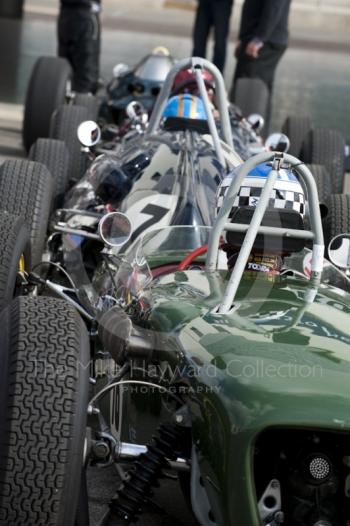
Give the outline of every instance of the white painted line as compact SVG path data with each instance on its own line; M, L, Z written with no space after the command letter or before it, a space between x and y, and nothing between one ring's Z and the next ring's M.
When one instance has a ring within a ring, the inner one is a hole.
M56 7L49 7L41 5L32 5L28 6L29 5L25 6L24 10L26 13L37 14L52 15L57 16L59 11L60 10Z
M20 104L10 104L0 103L0 120L13 121L20 121L24 118L23 117L24 106Z

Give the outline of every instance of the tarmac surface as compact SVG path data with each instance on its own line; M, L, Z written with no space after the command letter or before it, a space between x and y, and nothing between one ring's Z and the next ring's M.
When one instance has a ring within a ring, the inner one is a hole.
M330 25L322 32L313 18L307 21L308 11L301 8L300 12L296 10L292 18L293 28L290 46L278 70L276 81L271 129L279 130L288 114L311 114L315 125L332 127L340 130L349 142L350 136L350 77L349 58L350 50L349 9L341 12L342 21L337 32ZM0 19L0 48L4 51L0 57L0 160L24 156L20 133L25 92L32 66L39 55L55 55L56 45L55 19L58 1L50 0L27 0L26 13L22 23L12 20ZM119 0L104 0L103 45L101 68L102 76L109 80L114 64L124 62L132 65L155 46L164 45L178 58L191 55L191 29L193 21L193 11L164 8L161 0L130 0L126 2ZM195 524L176 482L169 479L162 486L153 499L158 504L150 507L138 525L191 526ZM88 480L90 503L91 526L96 526L106 509L106 505L118 486L119 480L114 468L102 469L89 469ZM233 52L238 16L235 12L232 24L225 78L228 89L235 65Z

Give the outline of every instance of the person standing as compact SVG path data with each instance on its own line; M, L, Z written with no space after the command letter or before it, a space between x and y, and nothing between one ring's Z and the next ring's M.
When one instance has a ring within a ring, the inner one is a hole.
M196 56L205 58L206 54L207 42L211 28L214 27L214 36L215 40L213 62L222 73L225 65L227 41L230 25L230 20L233 4L233 0L198 0L198 6L195 19L193 34L193 49L192 56Z
M238 78L260 78L266 84L271 94L272 90L276 68L288 45L288 22L291 0L245 0L242 12L239 35L239 41L236 47L235 53L237 62L231 94L233 96L234 84Z
M58 21L58 56L68 59L73 69L73 82L72 89L77 92L84 93L95 93L98 87L99 71L100 41L101 35L100 22L101 0L60 0L60 11Z

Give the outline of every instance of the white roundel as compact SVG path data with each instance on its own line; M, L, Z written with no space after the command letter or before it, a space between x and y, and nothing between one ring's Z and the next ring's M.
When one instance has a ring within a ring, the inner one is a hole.
M269 205L270 208L293 210L304 216L305 212L305 196L301 185L291 170L281 169L271 194ZM255 207L259 201L262 189L271 170L271 166L266 164L262 164L250 172L243 182L233 205L233 208L244 207ZM231 184L239 168L224 178L218 189L217 196L217 213L223 205L224 199Z

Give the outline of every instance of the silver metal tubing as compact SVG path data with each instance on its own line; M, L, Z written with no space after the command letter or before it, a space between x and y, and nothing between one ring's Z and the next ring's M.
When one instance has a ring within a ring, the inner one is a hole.
M147 447L143 445L141 445L130 443L124 442L120 442L118 445L118 451L116 451L118 458L118 460L124 460L133 459L141 455L142 454L147 452Z
M62 226L56 224L55 226L54 224L54 229L55 231L63 233L76 235L84 237L90 239L92 239L103 242L102 241L99 235L88 232L84 230L71 228Z
M215 81L216 91L216 97L220 119L221 127L224 140L233 151L233 145L232 132L228 110L228 101L223 77L217 67L207 60L199 57L194 57L181 60L176 63L168 74L158 97L150 119L146 134L150 135L154 133L159 126L162 116L172 89L174 80L178 72L188 69L192 69L193 71L207 69L213 76ZM205 98L203 102L206 108Z
M115 452L117 456L117 460L122 462L123 461L133 460L143 454L147 453L148 449L147 446L124 442L120 442L117 446L117 448ZM176 461L168 461L172 469L177 470L189 470L189 466L186 460L181 458L177 458Z
M195 69L195 74L201 97L203 101L206 112L209 129L211 134L218 159L223 167L225 167L225 159L221 145L219 135L216 126L208 95L205 85L202 73L202 69Z
M311 275L314 284L320 281L323 267L324 247L323 231L316 183L309 169L298 159L288 154L283 154L279 152L264 152L251 158L243 164L237 175L233 179L213 227L210 235L206 266L207 270L211 272L217 269L219 245L220 238L224 230L243 231L247 232L224 294L223 300L219 307L218 312L222 314L229 312L231 308L248 259L256 237L260 233L268 233L274 235L281 235L293 238L313 239L313 251ZM271 227L260 227L268 205L270 196L277 178L279 169L286 164L296 172L306 189L310 215L311 232ZM227 222L229 215L244 179L252 169L262 164L272 161L273 165L262 192L261 196L257 205L250 225L243 225L231 224Z
M75 208L70 209L62 208L63 209L58 209L56 212L57 215L64 214L79 215L83 215L89 217L93 217L97 219L101 218L105 214L96 212L88 211L81 209L73 209ZM110 150L107 151L110 152Z
M263 234L267 235L276 236L291 237L299 239L314 240L314 233L310 231L304 230L293 230L293 235L291 235L290 229L283 228L279 227L275 227L261 226L259 229L259 234ZM245 224L227 223L225 225L225 230L234 232L243 233L247 232L249 225Z
M77 311L90 321L94 319L80 304L72 299L65 291L69 291L71 289L68 289L59 285L48 280L46 280L45 285L51 290L64 299L74 307L75 307Z
M249 257L265 212L268 205L271 194L278 176L278 171L273 169L270 173L264 186L257 206L254 213L236 262L232 271L230 279L225 291L223 299L219 308L219 314L228 312L232 308L232 303L236 293Z

